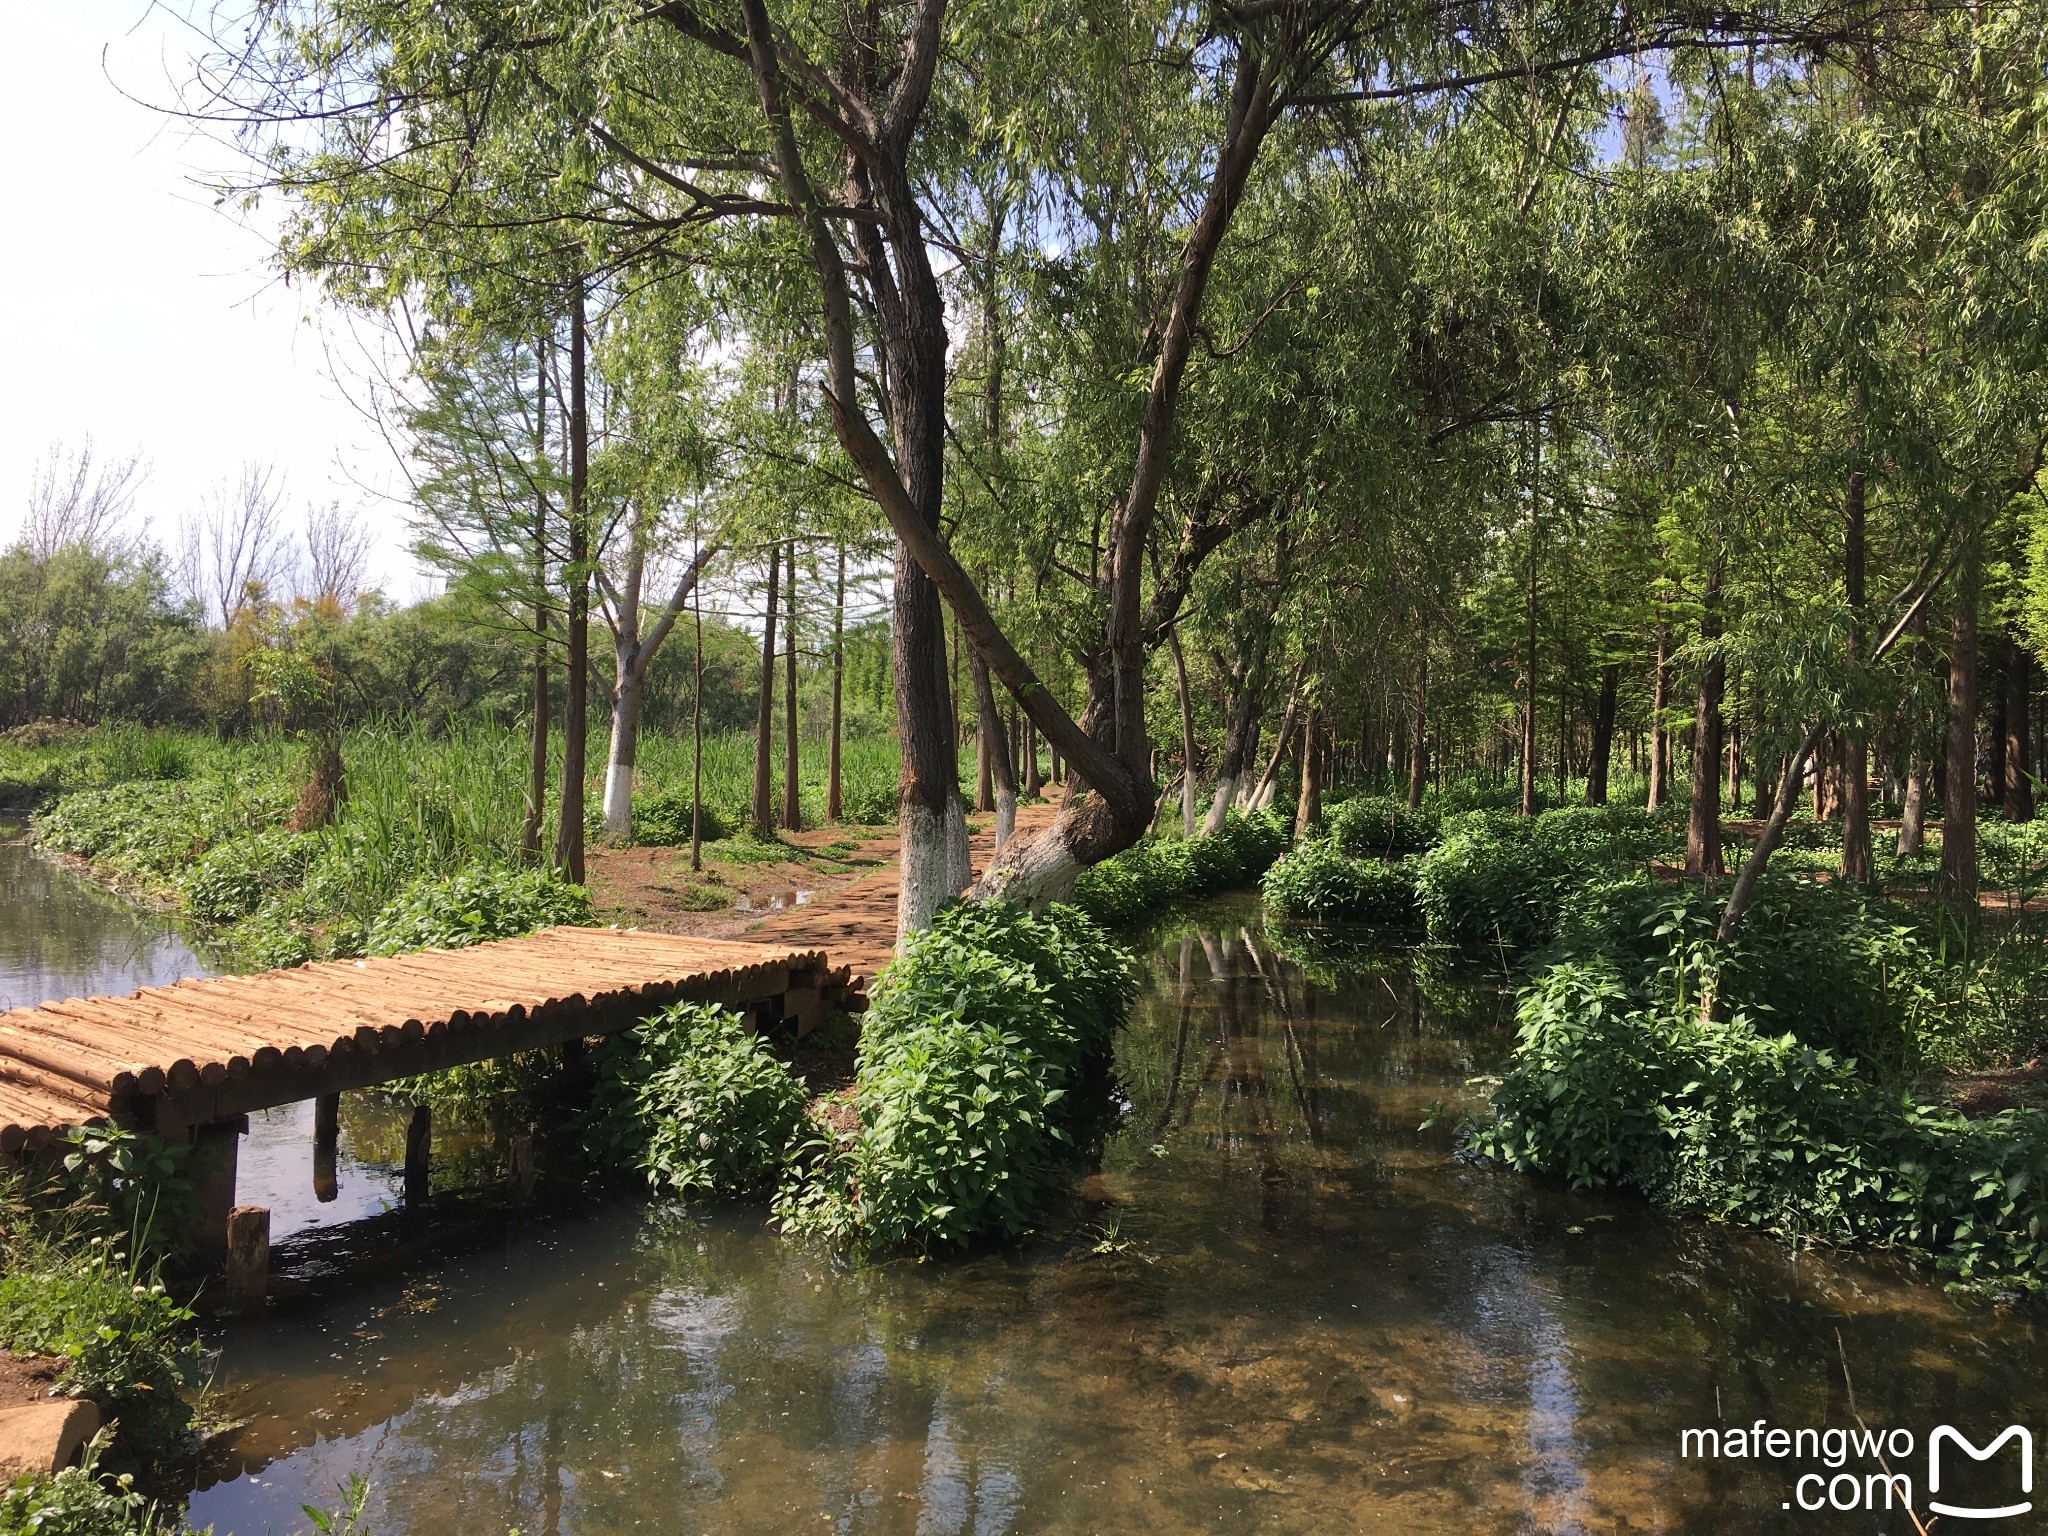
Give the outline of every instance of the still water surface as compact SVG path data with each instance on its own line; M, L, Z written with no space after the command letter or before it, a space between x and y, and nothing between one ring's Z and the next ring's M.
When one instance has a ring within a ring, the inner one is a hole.
M284 1243L279 1304L218 1337L226 1403L250 1422L192 1500L191 1522L244 1536L303 1528L300 1503L324 1503L355 1472L372 1480L369 1528L380 1536L646 1532L1911 1531L1904 1514L1787 1511L1802 1464L1680 1460L1679 1431L1715 1425L1851 1426L1853 1405L1872 1427L1958 1425L1982 1441L2012 1421L2048 1431L2043 1312L1949 1297L1929 1278L1884 1260L1822 1255L1457 1163L1449 1125L1420 1129L1433 1103L1475 1106L1511 1040L1507 999L1491 981L1440 973L1404 951L1302 957L1243 900L1198 909L1147 942L1148 988L1119 1049L1129 1113L1070 1210L1023 1251L852 1270L767 1232L760 1209L693 1211L580 1199L478 1217L473 1201L453 1242L425 1246L419 1216L392 1215ZM270 1199L287 1225L306 1219L309 1128L286 1116L256 1135ZM365 1153L342 1178L393 1205L389 1122L351 1099L343 1135ZM1924 1449L1902 1464L1924 1502ZM471 1143L466 1167L487 1168L490 1148ZM1983 1529L2037 1530L2038 1514Z

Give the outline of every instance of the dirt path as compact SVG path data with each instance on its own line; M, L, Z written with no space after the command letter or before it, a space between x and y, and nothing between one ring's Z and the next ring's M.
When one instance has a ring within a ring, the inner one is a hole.
M691 874L687 848L592 849L587 860L587 882L600 915L606 920L669 933L806 944L826 950L833 965L851 965L855 976L872 978L892 954L896 929L899 844L894 828L833 828L783 834L779 846L746 850L744 861L709 858L704 875ZM970 817L975 869L984 869L993 853L993 816ZM1047 802L1019 807L1018 832L1034 832L1051 822L1057 806ZM711 845L715 852L740 851L740 845Z

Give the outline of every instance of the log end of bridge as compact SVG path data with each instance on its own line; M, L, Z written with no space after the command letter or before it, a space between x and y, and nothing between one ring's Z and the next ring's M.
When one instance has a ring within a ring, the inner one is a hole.
M0 1155L38 1150L80 1125L113 1122L173 1135L196 1125L437 1069L624 1029L653 1009L684 999L729 1006L764 1027L803 1033L829 1008L858 1011L865 1003L847 967L833 967L824 951L783 945L693 938L628 929L559 927L516 939L374 959L325 961L252 975L187 980L116 997L76 998L0 1013Z

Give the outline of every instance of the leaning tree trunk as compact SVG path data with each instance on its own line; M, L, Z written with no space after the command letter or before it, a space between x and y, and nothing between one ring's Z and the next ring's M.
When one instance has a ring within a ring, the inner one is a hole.
M1196 776L1196 748L1188 674L1177 628L1169 634L1169 645L1175 669L1181 728L1183 765L1181 792L1183 838L1193 838L1195 831L1197 787Z
M1965 926L1975 924L1977 897L1975 825L1977 789L1977 612L1981 557L1976 534L1970 535L1957 571L1951 630L1947 747L1944 780L1944 807L1939 888L1942 903L1953 920Z
M1218 777L1209 811L1201 829L1203 836L1215 835L1222 828L1235 800L1237 789L1249 763L1256 720L1264 704L1265 682L1264 674L1265 638L1263 632L1254 643L1254 651L1243 670L1239 690L1228 713L1222 753L1217 767Z

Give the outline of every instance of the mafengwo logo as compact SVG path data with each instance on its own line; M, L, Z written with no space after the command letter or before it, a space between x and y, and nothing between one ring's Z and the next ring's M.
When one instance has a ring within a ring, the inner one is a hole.
M1914 1486L1922 1441L1910 1429L1790 1429L1759 1420L1749 1426L1681 1431L1680 1458L1784 1462L1789 1484L1782 1508L1797 1512L1919 1511L1956 1520L2005 1521L2033 1512L2034 1440L2028 1427L2012 1424L1979 1442L1953 1426L1939 1425L1924 1439L1924 1491Z

